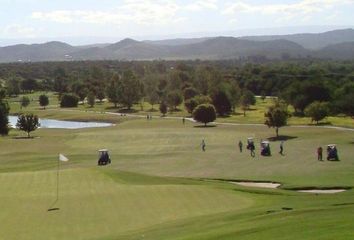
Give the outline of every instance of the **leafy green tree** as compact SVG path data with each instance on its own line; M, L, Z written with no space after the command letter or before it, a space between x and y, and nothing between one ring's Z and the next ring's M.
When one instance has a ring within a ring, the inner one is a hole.
M279 128L280 128L287 125L287 121L290 116L287 109L286 105L280 102L276 102L274 105L270 106L266 113L265 114L265 119L266 117L265 124L270 128L275 128L276 133L276 137L279 137Z
M26 78L28 79L24 79L21 83L21 89L23 92L27 92L30 93L38 88L38 84L36 80L32 78Z
M90 92L87 96L87 102L91 108L95 105L96 98L94 93Z
M0 89L0 135L4 136L7 135L8 135L9 130L8 123L9 121L8 117L10 108L7 102L7 101L4 100L5 96L5 91L2 89Z
M163 100L160 104L159 108L160 112L164 115L162 116L165 116L167 112L167 105Z
M76 95L70 94L65 94L61 96L60 107L64 108L68 108L77 107L78 105L79 99Z
M328 103L324 102L315 101L306 107L305 111L305 115L308 117L310 117L312 121L316 121L316 125L317 124L323 119L328 116Z
M220 115L218 116L223 116L228 115L231 111L231 102L226 91L219 90L214 93L212 97L213 105L215 106L216 112Z
M244 116L246 116L246 110L248 110L250 106L255 104L256 102L255 96L254 93L248 90L244 90L240 100L240 103L241 107L244 112Z
M216 117L216 111L214 106L210 104L204 104L197 106L193 112L193 119L198 122L204 123L205 127L207 124L207 123L215 121Z
M54 72L54 90L59 93L59 95L60 97L63 93L68 92L69 87L67 74L65 69L61 67L58 67Z
M17 76L12 76L7 82L7 92L8 96L18 96L20 93L21 92L20 85L21 78Z
M142 97L143 90L143 86L139 79L136 76L131 70L129 70L124 72L121 80L122 86L121 84L122 89L122 93L120 102L130 110L134 103L137 103Z
M96 97L100 102L101 104L102 102L105 97L105 92L103 88L99 88L96 93Z
M20 130L27 132L28 138L30 138L30 132L35 131L40 125L39 121L38 116L31 114L21 114L23 115L19 115L17 122L16 127Z
M350 117L354 118L354 83L348 83L336 91L335 96L335 100L334 105L336 109L337 112L340 112L345 114Z
M48 96L44 95L40 95L39 98L39 102L40 106L44 107L42 108L45 109L49 104L49 100Z
M199 104L196 98L193 98L185 100L184 104L186 109L188 112L189 113L191 114L194 110Z
M120 76L118 74L114 74L109 84L106 89L106 94L108 98L109 101L114 104L115 108L117 108L117 106L120 101L122 94L122 84L120 80Z
M236 110L236 106L239 104L241 96L241 90L238 84L233 83L233 84L230 85L229 94L229 99L231 104L232 110L235 114Z
M183 102L183 98L180 92L178 91L172 91L174 92L170 92L167 96L167 102L171 109L176 110L177 110L177 106L181 104Z
M197 90L196 89L192 87L189 87L185 89L184 88L183 95L185 101L194 97L198 95L199 94Z
M20 103L21 109L24 108L26 108L28 105L29 107L30 101L29 97L25 96L23 96L22 98L21 96Z

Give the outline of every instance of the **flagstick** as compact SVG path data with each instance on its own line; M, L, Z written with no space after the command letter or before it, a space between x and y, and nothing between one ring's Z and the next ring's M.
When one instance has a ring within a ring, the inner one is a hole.
M59 174L60 164L60 160L58 157L57 170L57 188L56 203L59 199Z

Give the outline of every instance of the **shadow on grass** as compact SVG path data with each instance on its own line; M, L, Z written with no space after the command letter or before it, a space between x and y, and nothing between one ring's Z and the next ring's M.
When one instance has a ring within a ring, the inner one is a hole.
M266 138L270 141L274 141L272 142L277 141L285 141L295 139L299 137L295 136L292 136L280 135L282 136L274 137Z
M41 137L37 137L31 136L32 137L22 136L16 136L11 139L22 140L26 140L37 139Z
M203 125L198 125L193 127L198 128L213 128L217 126L215 125L205 125L207 126Z
M318 124L314 123L308 124L308 126L330 126L334 125L330 122L319 122Z
M133 109L121 109L117 111L120 113L129 113L127 114L132 113L137 113L140 111Z

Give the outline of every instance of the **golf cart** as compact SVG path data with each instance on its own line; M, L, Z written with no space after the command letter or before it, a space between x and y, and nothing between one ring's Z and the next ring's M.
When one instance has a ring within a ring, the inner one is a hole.
M98 151L99 152L99 156L98 165L101 166L107 165L111 163L111 160L109 156L109 151L107 149L103 149Z
M261 144L261 155L264 156L271 156L270 144L269 141L262 141Z
M331 144L327 146L327 160L333 160L337 161L339 160L338 155L337 148L335 144Z

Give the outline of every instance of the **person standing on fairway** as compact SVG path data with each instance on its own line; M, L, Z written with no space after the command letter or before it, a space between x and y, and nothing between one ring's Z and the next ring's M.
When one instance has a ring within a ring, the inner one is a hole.
M206 150L206 144L204 138L201 143L201 147L203 152L207 151Z
M284 141L281 141L280 146L280 152L278 152L282 155L283 155L284 143Z
M322 161L323 160L322 155L323 157L323 150L321 146L319 147L318 147L317 151L318 161Z
M183 124L185 124L185 117L183 117L182 120Z
M240 153L242 153L243 148L243 144L241 140L240 140L238 144Z

